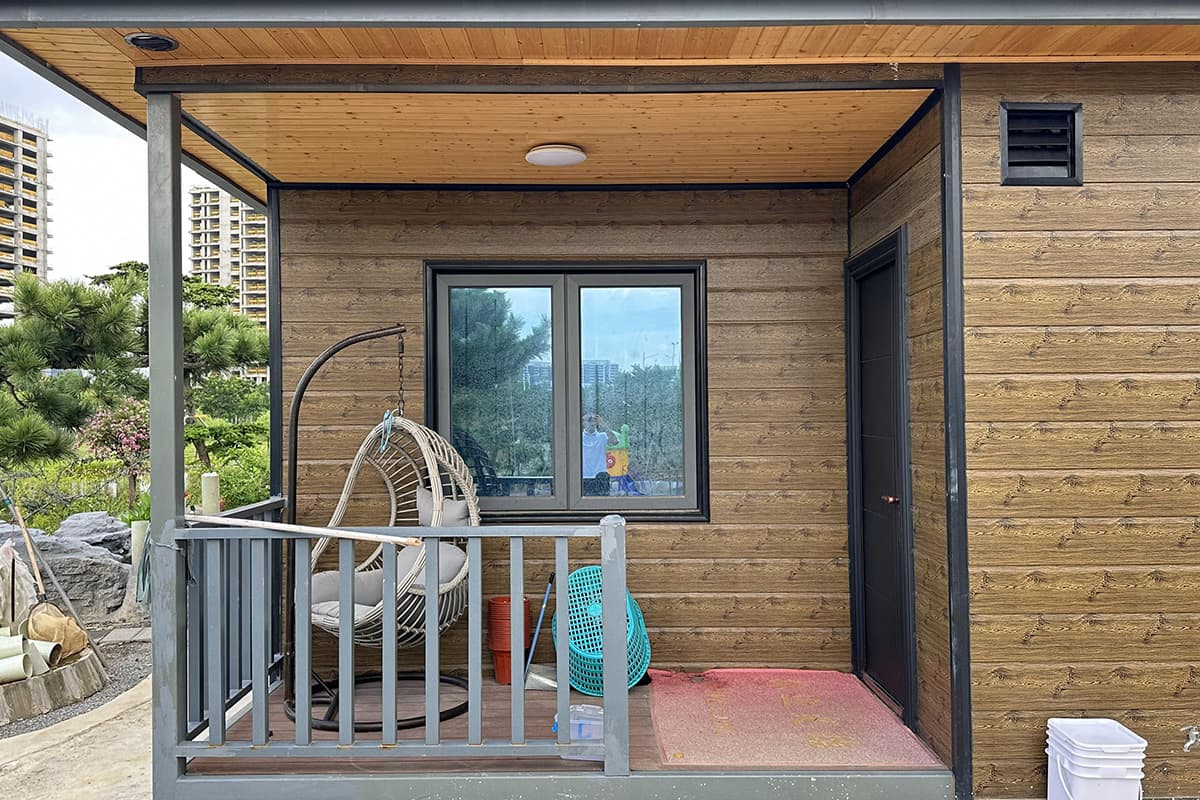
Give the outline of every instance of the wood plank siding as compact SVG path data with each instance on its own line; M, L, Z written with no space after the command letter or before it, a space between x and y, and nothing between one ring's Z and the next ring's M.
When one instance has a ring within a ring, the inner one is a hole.
M1182 753L1180 726L1200 722L1200 518L1200 176L1200 65L963 67L965 327L974 752L976 789L980 797L1045 797L1044 726L1048 715L1114 717L1148 739L1145 797L1200 795L1200 759ZM998 114L1000 100L1083 103L1083 185L1078 187L1000 187Z
M941 105L930 110L893 148L852 186L850 196L850 239L853 254L861 251L902 225L908 225L908 336L910 384L914 551L917 628L917 704L918 732L944 761L951 763L951 714L945 480L945 442L942 385L943 360L941 194Z
M629 527L629 581L650 626L655 665L667 668L774 665L849 670L844 350L842 271L846 245L846 193L842 190L480 193L475 192L285 191L280 195L284 372L293 379L314 354L349 333L398 321L409 324L404 385L407 414L420 419L423 413L423 259L604 261L706 259L708 280L709 408L711 524L636 524ZM365 432L398 400L395 343L381 341L345 351L311 387L301 417L299 518L310 523L325 523L341 488L349 460ZM553 562L549 544L527 545L527 590L539 597ZM507 593L507 553L499 547L486 552L485 594ZM465 626L459 625L445 635L444 663L463 665ZM331 638L318 638L317 665L331 665ZM368 522L379 507L369 496L353 521ZM572 552L577 564L599 561L589 544Z

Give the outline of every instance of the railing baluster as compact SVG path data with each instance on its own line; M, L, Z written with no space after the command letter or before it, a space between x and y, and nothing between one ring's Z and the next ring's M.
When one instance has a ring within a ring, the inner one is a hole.
M244 650L241 622L244 595L239 591L243 567L241 557L241 549L237 543L229 543L226 547L225 559L226 569L223 591L226 596L226 630L227 648L226 653L227 687L231 694L240 689L242 680L241 661Z
M338 690L339 744L352 745L354 737L354 654L353 650L354 632L354 592L355 564L354 541L342 538L339 542L339 621Z
M187 682L189 730L193 729L206 719L206 696L203 689L207 684L204 667L205 663L203 646L205 633L203 615L204 588L206 580L206 544L202 542L190 542L187 549L187 558L190 580L187 589Z
M569 540L565 537L556 537L555 542L556 665L557 681L557 717L559 721L557 735L557 741L562 745L570 742L569 708L570 702L568 625L569 621L568 579L569 573L568 550Z
M482 600L482 538L472 537L467 540L468 577L468 600L467 604L468 626L468 743L477 745L482 743L482 707L481 703L483 647L482 630L483 607Z
M610 516L601 520L602 616L602 646L603 666L605 775L629 775L628 710L628 672L626 588L625 539L624 521L620 517Z
M311 564L311 540L303 538L295 540L295 573L294 608L289 610L295 617L295 740L297 745L307 745L311 743Z
M511 675L511 739L514 744L521 744L525 743L524 670L525 630L523 555L523 539L519 537L510 537L510 579Z
M439 620L440 560L440 539L426 539L425 540L425 717L426 745L437 745L440 740Z
M225 743L225 702L228 695L226 684L224 605L224 577L222 568L223 560L224 542L218 538L207 542L206 553L205 599L206 603L206 645L207 701L209 725L209 745L219 745Z
M267 540L254 538L251 542L250 563L250 573L254 579L250 599L252 618L250 628L252 639L251 653L252 661L252 744L265 746L269 738L269 690L268 675L269 657L268 648L270 633L267 620L268 598L270 587L267 563Z
M242 602L240 625L241 637L239 686L251 678L252 668L251 652L252 646L251 608L246 604ZM252 577L250 570L243 567L234 587L242 597L250 597ZM244 566L249 563L251 556L249 541L244 540L236 545L241 551L241 562Z
M397 563L398 549L396 544L383 544L382 556L383 562L382 586L383 616L382 667L382 744L395 744L397 740L397 602Z

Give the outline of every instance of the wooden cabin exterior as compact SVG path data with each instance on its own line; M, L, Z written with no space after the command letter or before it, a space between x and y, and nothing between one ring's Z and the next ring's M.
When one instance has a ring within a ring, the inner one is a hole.
M760 18L707 3L689 13L670 2L651 4L643 19L592 17L565 3L561 21L519 2L512 24L442 7L422 21L375 17L352 2L314 18L244 7L185 14L122 3L121 17L50 3L0 13L0 48L137 127L149 121L152 193L152 263L169 306L180 238L169 161L190 158L211 178L266 208L270 217L274 491L283 490L285 419L297 381L313 358L345 336L395 322L407 326L402 377L393 340L380 339L339 355L312 383L299 420L297 522L325 524L363 434L402 399L407 416L437 424L429 361L436 266L621 265L629 273L687 262L700 277L702 500L695 515L630 515L625 538L627 585L645 610L656 666L692 672L718 666L839 670L872 678L864 658L861 524L864 490L858 422L856 266L894 236L898 295L893 297L904 460L897 500L908 584L896 614L910 648L903 719L947 769L924 786L861 770L826 776L737 771L650 779L634 761L632 774L428 773L336 779L367 797L417 787L433 796L581 793L703 797L781 789L810 797L939 796L1022 799L1046 796L1046 717L1114 717L1147 739L1146 798L1200 795L1200 753L1183 751L1185 726L1200 724L1200 325L1200 14L1156 5L1086 15L1046 6L1043 22L985 2L977 12L915 1L895 18ZM319 764L193 772L169 702L156 722L156 797L262 796L268 785L303 798L308 777L330 778ZM1027 104L1076 115L1071 179L1045 182L1021 172L1005 125ZM184 621L163 619L183 606L177 561L159 553L155 615L160 698L188 692ZM502 157L540 139L543 126L588 140L601 162L580 178L544 177ZM158 449L155 476L178 474L170 363L152 376ZM509 591L509 540L482 542L484 595ZM548 541L524 544L526 595L539 596L556 554ZM462 672L472 660L461 624L441 637L441 667ZM163 32L180 45L168 54L132 50L121 37L136 30ZM179 499L156 484L155 531L174 538ZM344 656L332 637L312 640L313 667L332 670ZM573 563L599 560L600 537L571 541ZM635 163L602 157L629 135L644 149ZM349 523L372 525L385 496L368 496ZM380 652L362 650L353 663L376 668ZM595 524L581 515L544 522ZM169 341L169 313L155 324ZM428 158L431 141L449 157Z

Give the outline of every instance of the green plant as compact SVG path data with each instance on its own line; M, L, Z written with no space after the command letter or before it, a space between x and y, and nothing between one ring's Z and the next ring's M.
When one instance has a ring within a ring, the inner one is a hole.
M42 282L30 275L18 277L13 294L16 322L0 329L0 464L16 465L69 456L73 449L73 435L96 409L110 405L129 394L145 394L146 380L135 371L137 342L135 301L123 288L92 287L65 281Z
M151 512L151 498L148 492L142 490L130 504L129 507L121 516L122 521L127 525L131 525L132 522L138 520L149 520Z
M221 496L225 509L230 509L267 499L269 492L270 461L267 445L262 444L229 451L217 470L220 477Z

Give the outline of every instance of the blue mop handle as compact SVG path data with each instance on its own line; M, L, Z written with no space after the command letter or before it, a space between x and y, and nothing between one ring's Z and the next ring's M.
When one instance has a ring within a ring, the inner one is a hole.
M527 679L533 658L544 617L555 578L554 572L550 576L543 600L531 644L524 673Z

